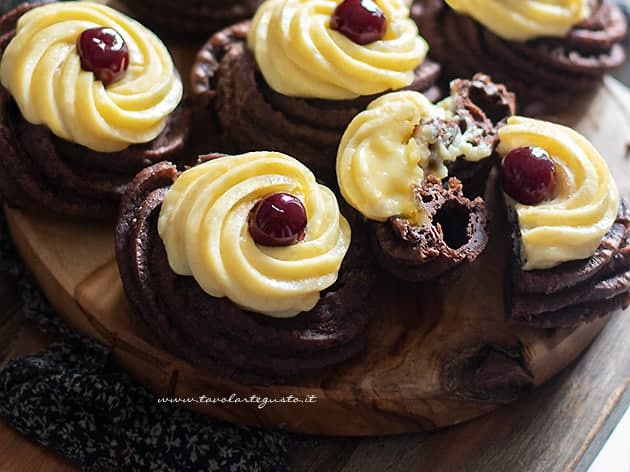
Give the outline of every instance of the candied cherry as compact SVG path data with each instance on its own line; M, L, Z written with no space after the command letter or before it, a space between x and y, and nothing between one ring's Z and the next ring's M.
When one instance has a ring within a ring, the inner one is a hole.
M251 211L249 217L249 231L255 242L267 246L288 246L296 243L304 238L307 221L306 211L302 202L296 197L287 193L276 193L267 196L257 203Z
M81 66L84 70L93 72L95 76L98 80L102 81L104 85L108 85L122 78L129 65L129 53L128 48L123 38L116 30L106 27L97 27L84 30L80 35L77 41L76 47L81 61Z
M376 3L371 0L344 0L338 5L334 11L330 21L330 27L334 30L338 31L357 44L364 45L378 40L384 37L386 30L386 18L384 12L380 9Z
M548 199L553 195L556 184L556 171L555 166L547 151L540 147L534 146L527 146L517 148L509 152L503 160L502 175L503 190L510 196L522 204L534 205Z

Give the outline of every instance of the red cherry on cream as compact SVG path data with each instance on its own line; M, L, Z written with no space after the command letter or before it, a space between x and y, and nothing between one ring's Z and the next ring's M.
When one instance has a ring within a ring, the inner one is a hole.
M288 193L275 193L265 197L251 210L249 217L249 232L256 243L267 246L287 246L295 244L303 239L307 221L306 211L304 206L298 198Z
M334 30L338 31L357 44L364 45L374 42L383 38L386 32L386 18L384 12L380 9L376 3L371 0L344 0L338 5L334 11L330 21L330 27Z
M535 146L518 147L510 152L503 158L502 177L503 191L519 202L526 205L534 205L550 198L554 194L556 183L556 172L555 165L547 152L542 148Z
M108 85L122 78L129 65L129 53L127 45L121 35L115 29L104 27L97 27L89 29L83 31L77 40L76 46L81 62L81 66L84 70L93 72L97 80L102 81L104 85Z

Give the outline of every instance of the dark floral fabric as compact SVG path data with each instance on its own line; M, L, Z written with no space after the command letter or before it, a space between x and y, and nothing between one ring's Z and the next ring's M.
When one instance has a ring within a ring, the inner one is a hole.
M16 280L26 315L46 332L60 336L63 340L32 356L14 360L0 372L0 415L17 430L43 445L54 449L77 463L84 471L158 472L213 471L247 472L288 470L287 459L286 434L234 426L164 403L158 403L157 398L112 363L109 350L100 344L73 331L57 316L36 287L16 254L3 217L0 211L0 271L11 274Z
M65 342L55 344L35 356L15 360L0 373L0 415L7 419L16 429L46 446L51 447L79 463L82 470L107 471L281 471L287 469L285 441L281 434L230 426L169 405L158 404L156 398L110 363L108 350L93 343Z
M46 332L60 336L63 340L32 356L14 360L0 372L0 415L21 433L77 462L84 471L158 472L213 471L247 472L288 470L287 459L286 434L234 426L164 403L158 403L157 398L112 363L109 350L93 340L85 338L71 329L57 316L36 287L16 254L3 217L0 211L0 271L11 274L16 280L26 315Z

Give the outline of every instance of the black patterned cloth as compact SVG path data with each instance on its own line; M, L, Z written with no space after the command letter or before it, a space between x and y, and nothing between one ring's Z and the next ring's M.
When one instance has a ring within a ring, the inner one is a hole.
M157 398L113 364L109 350L95 341L85 338L69 328L57 316L36 287L16 254L3 217L0 211L0 271L11 274L16 280L26 315L45 331L63 339L35 355L14 360L0 372L0 416L20 432L44 446L51 447L78 464L85 471L159 472L212 471L248 472L288 470L287 459L286 434L230 425L166 403L158 403Z
M9 235L4 217L0 210L0 271L10 274L15 280L24 305L24 313L43 330L63 340L32 356L15 359L0 371L0 416L15 429L36 442L53 449L75 462L85 471L150 472L223 471L236 472L288 471L286 437L285 433L233 426L175 406L169 403L158 403L157 398L113 364L110 351L98 343L82 336L63 323L41 294L17 255ZM0 0L0 14L23 2Z
M159 472L214 471L255 472L287 470L287 437L285 433L233 426L166 403L158 403L157 398L113 364L110 351L100 344L77 333L63 323L41 294L17 255L0 210L0 271L11 274L15 280L24 305L24 313L43 330L63 340L32 356L16 359L0 371L0 416L18 431L40 444L52 448L78 464L84 471ZM4 13L23 1L0 0L0 13Z

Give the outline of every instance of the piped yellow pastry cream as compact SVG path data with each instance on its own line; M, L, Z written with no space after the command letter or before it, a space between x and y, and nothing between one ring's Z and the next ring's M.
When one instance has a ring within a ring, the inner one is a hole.
M224 156L198 165L182 173L175 182L164 199L158 221L158 231L164 244L171 268L176 274L193 277L204 291L214 297L225 297L247 310L279 318L291 317L314 308L320 298L320 292L331 286L336 280L351 239L351 229L345 218L341 215L336 197L330 189L316 182L314 175L300 162L284 154L273 152L254 152L236 156ZM301 201L306 211L307 221L303 239L292 245L274 247L256 243L250 231L250 211L266 197L278 193L291 194Z
M480 138L484 130L474 125L470 117L455 117L453 98L449 97L436 105L419 92L402 91L387 94L373 101L366 109L355 117L346 130L339 146L336 165L337 176L341 193L348 203L370 220L384 221L393 216L401 216L421 223L422 215L417 214L419 206L415 200L413 186L420 184L428 173L442 179L448 175L446 164L459 157L471 161L477 161L491 156L494 147Z
M525 41L542 37L564 37L575 25L588 18L590 11L588 0L446 0L447 4L456 11L470 16L503 39L514 41Z
M178 106L183 92L182 84L167 48L154 34L136 21L105 5L82 1L45 4L26 12L18 21L15 36L4 51L0 64L0 81L16 102L24 118L32 124L43 124L59 137L100 152L115 152L137 143L146 143L157 137L164 129L168 115ZM94 73L83 69L76 45L81 32L96 27L112 28L122 37L129 50L129 65L122 78L106 86Z
M548 122L521 117L513 117L499 130L500 140L498 152L504 158L513 150L523 147L535 146L544 149L555 165L555 189L548 199L536 204L527 205L514 200L506 195L507 203L514 208L520 233L522 270L546 269L554 267L564 262L585 259L592 256L614 223L618 210L620 198L618 189L605 161L596 149L584 136L569 128Z
M416 24L409 18L409 6L402 0L375 0L376 5L385 14L386 28L383 38L367 44L358 44L340 32L331 27L331 17L340 2L335 0L266 0L258 9L253 19L248 35L248 44L266 81L273 90L288 96L337 100L351 99L401 88L410 85L414 78L414 71L424 60L428 51L427 42L419 36Z

